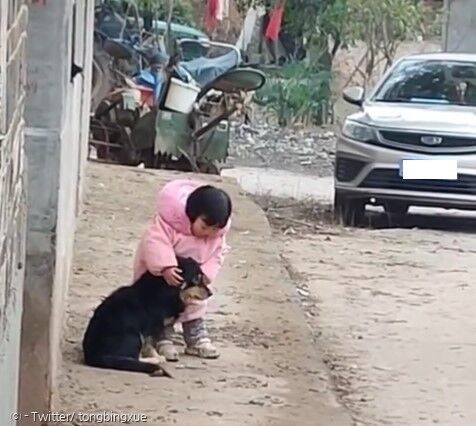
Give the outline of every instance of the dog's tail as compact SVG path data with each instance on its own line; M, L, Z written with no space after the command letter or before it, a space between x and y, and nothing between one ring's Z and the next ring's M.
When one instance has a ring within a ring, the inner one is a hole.
M161 369L158 365L148 362L141 361L137 359L129 357L125 357L109 355L103 355L91 362L87 362L88 365L98 368L113 369L117 370L135 372L151 374L156 372Z

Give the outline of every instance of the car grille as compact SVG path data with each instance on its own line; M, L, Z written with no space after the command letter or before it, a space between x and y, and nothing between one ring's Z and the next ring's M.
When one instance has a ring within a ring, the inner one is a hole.
M338 181L347 182L351 181L355 178L365 165L366 163L362 161L354 159L338 156L336 160L335 174Z
M459 174L457 180L404 180L399 174L398 170L392 169L373 169L367 176L359 186L365 188L373 188L412 191L434 192L470 195L476 195L476 176Z
M380 131L381 136L388 141L411 146L416 147L441 149L442 148L476 148L476 138L447 136L434 134L428 134L407 132L387 131ZM440 137L444 140L440 144L433 146L428 146L421 142L421 138L428 136Z

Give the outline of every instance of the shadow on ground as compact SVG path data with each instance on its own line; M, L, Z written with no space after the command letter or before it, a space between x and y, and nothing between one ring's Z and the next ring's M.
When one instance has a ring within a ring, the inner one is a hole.
M432 209L423 209L420 211L416 211L400 217L396 216L390 216L382 212L376 211L367 211L366 216L367 221L366 225L374 229L398 228L405 229L410 229L414 228L454 232L476 233L476 217L467 212L453 211L455 210L448 211Z
M385 214L380 207L368 206L364 220L358 227L374 229L411 229L415 228L451 232L476 233L476 214L472 212L424 208L413 208L406 216L396 216ZM253 196L254 201L263 208L274 229L287 233L297 233L301 231L307 232L324 228L340 227L333 214L332 204L313 201L300 201L267 196Z

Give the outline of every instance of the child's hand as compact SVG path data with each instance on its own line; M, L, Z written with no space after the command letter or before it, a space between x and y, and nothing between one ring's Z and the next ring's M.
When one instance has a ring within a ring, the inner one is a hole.
M183 278L181 274L182 271L179 268L175 267L169 267L162 271L162 274L167 283L172 286L176 286L180 285L183 281Z

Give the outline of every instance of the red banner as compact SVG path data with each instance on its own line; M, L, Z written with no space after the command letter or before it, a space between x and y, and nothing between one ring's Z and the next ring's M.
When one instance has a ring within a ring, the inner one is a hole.
M284 10L284 5L285 7L284 1L278 0L270 15L269 23L266 29L265 36L270 39L274 41L278 39L281 27Z
M211 32L215 28L217 21L217 15L219 3L219 0L208 0L207 5L207 7L205 17L205 25L208 31Z

